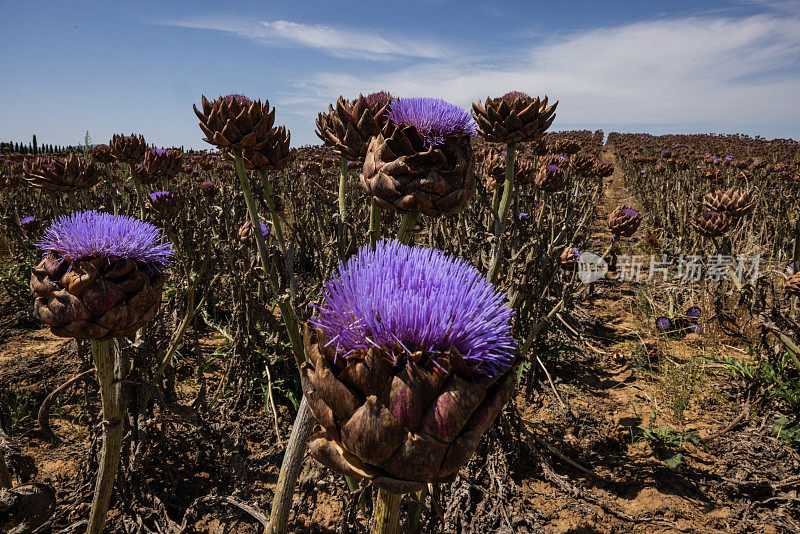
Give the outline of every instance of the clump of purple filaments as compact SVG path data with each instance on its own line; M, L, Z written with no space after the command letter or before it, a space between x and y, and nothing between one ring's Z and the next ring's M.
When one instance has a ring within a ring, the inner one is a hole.
M84 211L62 216L54 221L45 231L40 242L35 245L44 251L45 255L52 253L58 258L71 262L81 259L99 257L134 260L155 267L163 267L169 264L174 253L171 243L165 240L160 229L150 224L131 217L114 215L96 211Z
M381 109L385 105L392 99L392 95L386 91L378 91L380 92L369 93L365 98L366 102L370 109L377 110Z
M246 96L242 94L230 94L223 97L222 98L225 103L229 105L235 101L240 105L249 108L252 104L252 100Z
M625 215L631 218L635 218L638 217L639 213L634 209L630 208L626 208L621 211L625 214Z
M20 222L21 225L25 225L31 223L32 223L35 221L35 217L33 216L28 216L21 219Z
M500 376L511 366L516 348L510 325L513 312L506 304L503 297L479 271L465 261L431 248L405 246L396 241L383 240L373 248L365 247L339 267L338 275L326 283L326 295L316 317L309 322L328 338L328 346L335 347L337 358L374 347L382 350L396 361L401 354L423 351L436 362L437 357L454 347L460 352L471 372L493 378Z
M526 93L518 91L511 91L504 94L501 98L504 100L511 102L518 99L527 104L535 100L531 96Z
M405 98L392 101L389 107L388 117L390 121L398 125L413 126L423 138L427 146L435 146L443 144L446 137L467 135L471 136L475 135L476 125L470 113L459 107L440 99L432 98Z
M671 330L673 326L672 320L667 317L663 316L656 319L656 326L659 331L663 332L667 332Z

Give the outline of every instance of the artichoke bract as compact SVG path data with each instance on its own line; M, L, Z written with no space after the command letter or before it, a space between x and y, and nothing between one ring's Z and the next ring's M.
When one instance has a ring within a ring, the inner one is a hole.
M117 161L132 164L141 163L147 150L147 145L142 135L136 135L132 134L129 136L114 134L109 144L111 152Z
M271 170L282 169L292 160L294 155L290 149L290 134L283 125L276 128L271 128L255 148L242 148L242 154L246 169L251 170ZM228 159L234 161L234 156L230 150L223 149L223 153Z
M703 201L704 206L710 211L726 213L732 217L739 218L747 214L753 210L755 203L748 191L743 192L734 188L725 191L719 190L707 194Z
M724 212L709 210L701 213L693 220L691 224L696 231L702 235L708 237L714 237L722 235L730 228L732 221L731 216Z
M91 161L84 160L73 154L69 154L66 158L58 157L40 157L33 160L25 160L24 165L24 178L30 186L41 189L46 192L54 195L73 192L85 188L91 187L99 181L102 173L100 169Z
M617 207L610 215L608 221L608 228L615 237L630 237L636 232L641 222L641 214L635 209L623 205Z
M252 222L248 220L240 227L237 234L240 242L244 245L249 247L254 244L252 233ZM264 222L260 222L260 225L262 234L265 238L269 236L269 228Z
M800 297L800 273L798 273L788 277L785 283L785 287L788 294Z
M369 99L361 95L351 102L340 96L336 103L336 107L329 105L328 113L319 113L316 122L316 134L325 144L334 148L337 154L346 159L357 162L363 162L371 139L380 133L391 99L389 93L377 93ZM379 95L386 95L380 99Z
M362 185L380 207L404 213L417 212L433 217L458 213L471 198L475 189L474 159L470 140L475 127L467 111L441 100L430 98L409 98L393 101L390 105L387 126L370 142L360 178Z
M154 226L130 217L115 216L95 211L87 211L64 216L53 222L37 245L45 254L40 263L33 268L30 285L35 297L34 310L36 315L49 326L55 335L100 341L130 335L154 317L160 305L163 282L162 270L169 262L173 253L171 244L164 241L160 230Z
M473 453L479 441L512 394L515 375L512 368L516 346L509 323L513 314L498 291L471 265L437 250L406 246L394 241L381 241L374 248L366 247L339 267L339 274L327 283L325 299L306 331L305 342L310 361L301 370L303 389L312 412L323 429L309 439L309 451L318 461L341 474L370 480L377 486L399 494L417 490L429 482L449 482Z
M548 107L548 98L533 98L524 93L513 91L498 98L486 98L485 102L472 103L472 112L478 126L478 134L488 141L508 144L512 143L531 142L539 140L555 119L555 112L558 102Z

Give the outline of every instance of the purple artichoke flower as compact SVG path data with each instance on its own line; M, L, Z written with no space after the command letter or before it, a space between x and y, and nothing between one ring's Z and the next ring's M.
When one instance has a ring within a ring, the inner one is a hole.
M503 295L476 269L465 261L434 249L405 246L396 241L383 241L374 248L365 247L339 267L338 275L326 284L326 294L317 316L309 322L328 337L328 345L336 348L337 357L374 347L379 348L395 360L403 352L425 351L434 359L454 347L461 353L471 372L493 378L502 375L512 364L516 347L512 334L510 322L513 312L504 301Z
M95 211L84 211L62 216L53 222L46 230L41 240L36 246L43 250L45 256L50 253L62 260L72 263L78 260L100 257L111 259L129 259L160 268L169 264L173 255L172 244L164 240L162 233L157 227L134 218L125 216L114 216L107 213Z
M692 306L687 308L685 312L686 317L690 319L693 322L699 319L702 313L701 307L696 306Z
M657 328L660 332L669 332L673 327L673 323L671 319L665 316L662 316L657 318L655 323Z
M518 215L518 219L523 222L529 220L530 216L528 213L524 212L519 212Z
M246 96L242 94L229 94L222 98L225 103L229 105L234 101L243 106L248 108L252 104L252 100Z
M626 208L622 210L624 214L632 218L636 218L639 214L637 210L630 208Z
M429 146L443 145L445 138L452 135L459 136L465 135L474 136L476 131L476 125L470 113L459 107L440 99L432 98L405 98L390 102L388 116L389 120L399 125L414 126Z

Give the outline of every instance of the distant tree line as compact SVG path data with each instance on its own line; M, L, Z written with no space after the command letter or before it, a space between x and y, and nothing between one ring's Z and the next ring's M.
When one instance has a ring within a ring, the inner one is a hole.
M25 154L48 154L66 151L83 151L84 147L80 146L67 146L48 144L38 145L35 134L31 142L27 144L12 141L6 142L0 142L0 153L7 152L15 152Z

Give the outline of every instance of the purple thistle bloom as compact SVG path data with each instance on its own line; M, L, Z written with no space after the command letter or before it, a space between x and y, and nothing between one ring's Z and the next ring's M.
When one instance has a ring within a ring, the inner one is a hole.
M554 173L562 171L561 170L561 168L559 166L552 164L546 166L547 171Z
M265 224L264 222L260 222L260 226L262 235L266 237L269 236L269 229Z
M373 248L366 246L346 262L339 265L338 274L326 284L326 295L316 317L309 323L322 331L329 340L328 345L336 348L337 355L346 356L354 352L375 347L383 350L395 359L403 352L424 351L433 358L455 346L472 372L494 378L505 372L513 362L516 343L512 336L510 321L513 315L503 296L479 271L462 259L450 256L436 249L406 246L396 241L383 240Z
M378 110L381 108L393 98L390 93L386 91L380 91L378 92L371 93L365 97L367 104L370 108L374 110Z
M246 96L242 94L230 94L223 97L224 102L229 105L234 101L243 106L249 108L252 104L252 100Z
M687 308L685 312L685 314L688 318L693 319L699 319L702 313L701 308L697 306L692 306L688 308Z
M34 216L29 216L22 218L20 221L20 225L24 226L25 225L32 223L36 220Z
M624 210L623 208L623 213L629 217L634 218L638 216L640 214L635 209L629 208L625 208Z
M530 216L528 213L524 212L519 212L518 217L519 220L521 221L525 221L529 220Z
M152 201L157 201L163 197L168 197L173 194L172 193L168 191L160 191L152 193L149 196Z
M665 316L661 316L656 319L656 325L657 329L661 332L666 332L670 331L673 327L673 323L671 319Z
M429 146L442 145L447 136L475 135L476 125L470 113L459 107L440 99L432 98L405 98L391 102L389 107L388 118L397 125L414 126Z
M98 257L132 259L151 266L162 267L170 263L173 252L172 244L164 240L162 233L157 227L134 218L125 216L114 216L108 213L93 211L84 211L62 216L53 222L46 230L41 240L36 246L43 250L45 255L50 253L71 263L79 259Z

